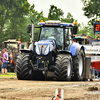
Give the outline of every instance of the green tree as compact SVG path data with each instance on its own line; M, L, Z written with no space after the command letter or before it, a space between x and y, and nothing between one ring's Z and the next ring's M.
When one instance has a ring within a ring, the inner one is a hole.
M29 23L32 19L35 23L35 25L37 25L39 21L43 20L43 12L42 10L39 14L39 12L35 10L35 5L33 4L30 8L28 16L28 21Z
M22 29L25 23L25 17L28 13L30 4L26 1L28 0L0 0L0 7L1 9L0 16L1 14L0 19L0 26L1 24L0 29L0 36L1 34L0 41L8 40L6 39L10 38L16 38L16 40L19 36L21 30L24 30Z
M38 22L41 22L39 21L44 20L43 13L43 12L42 10L39 14L39 12L35 10L35 5L33 4L30 8L27 20L27 23L31 23L31 20L33 20L35 24L35 26L38 26ZM35 34L36 32L35 36L35 40L36 42L38 38L39 28L35 28Z
M82 0L84 7L83 6L84 15L88 17L87 18L97 19L96 20L100 17L100 0Z
M94 37L93 28L93 27L90 22L88 25L89 26L85 26L82 22L82 24L80 24L78 32L78 34L85 34L89 36Z
M67 14L67 17L66 18L62 18L61 20L62 22L73 23L75 20L69 11Z
M59 20L63 17L63 13L64 14L62 10L53 5L51 5L50 8L48 16L49 21L50 20Z
M88 33L89 31L89 36L95 37L94 36L93 25L91 24L96 23L100 22L98 21L100 17L100 0L82 0L84 7L83 6L84 15L88 18L90 18L90 21L88 23L87 29L88 28L87 30L89 30ZM84 27L84 29L85 29L85 28Z

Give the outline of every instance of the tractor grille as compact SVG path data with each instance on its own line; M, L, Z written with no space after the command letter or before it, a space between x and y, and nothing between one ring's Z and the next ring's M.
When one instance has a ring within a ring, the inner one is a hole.
M43 54L46 49L47 45L39 45L40 53L41 54L42 53Z
M43 69L44 67L44 61L42 60L38 60L38 67L39 69Z

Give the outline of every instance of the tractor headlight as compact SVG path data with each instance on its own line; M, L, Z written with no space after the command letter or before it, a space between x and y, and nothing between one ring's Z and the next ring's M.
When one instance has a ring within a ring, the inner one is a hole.
M49 45L48 44L44 51L44 55L47 55L50 51Z

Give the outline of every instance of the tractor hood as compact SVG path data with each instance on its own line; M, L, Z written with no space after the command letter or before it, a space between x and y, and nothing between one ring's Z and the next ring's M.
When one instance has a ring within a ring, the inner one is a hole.
M41 40L37 42L35 42L35 47L36 45L35 50L36 54L39 55L47 55L52 51L55 49L56 45L54 40L50 39L51 40Z

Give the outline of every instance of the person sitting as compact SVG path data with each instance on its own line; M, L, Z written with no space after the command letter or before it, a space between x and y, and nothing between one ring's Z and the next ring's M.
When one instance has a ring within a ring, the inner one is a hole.
M56 41L57 49L57 50L61 50L62 49L62 45L60 39L60 34L57 30L55 31L54 31L48 39L54 39Z

